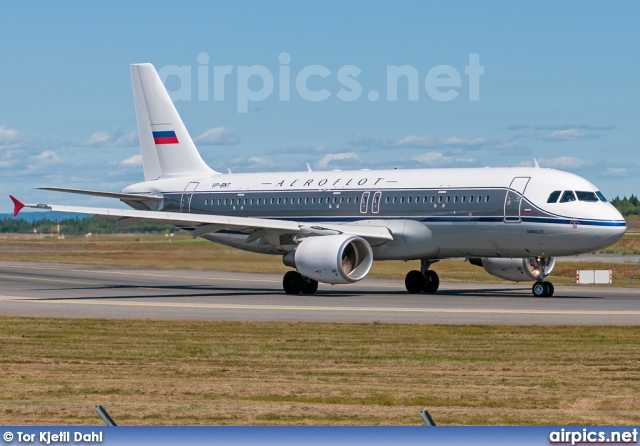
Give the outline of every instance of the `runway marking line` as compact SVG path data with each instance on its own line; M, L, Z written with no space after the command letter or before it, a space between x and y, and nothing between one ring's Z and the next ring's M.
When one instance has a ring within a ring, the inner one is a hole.
M0 301L24 302L46 304L71 305L100 305L107 306L172 308L195 309L242 310L292 311L308 311L312 312L321 311L367 312L388 313L464 313L491 314L528 314L551 315L640 315L640 311L576 311L514 310L486 309L432 309L410 308L386 308L364 307L317 307L253 305L209 305L145 303L95 302L81 301L56 301L24 299L7 296L0 296Z

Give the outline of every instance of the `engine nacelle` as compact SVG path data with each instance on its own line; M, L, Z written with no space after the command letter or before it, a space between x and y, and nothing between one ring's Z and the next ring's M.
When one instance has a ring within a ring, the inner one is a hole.
M507 280L516 281L535 281L539 279L541 275L541 269L542 267L535 257L529 258L469 258L470 263L477 266L482 266L490 274ZM555 265L555 258L550 258L544 269L545 275L548 275L553 269Z
M373 252L368 242L359 236L340 234L342 235L321 236L309 237L302 240L294 251L290 252L283 256L283 263L288 266L295 267L302 275L320 282L332 284L343 284L356 282L364 278L370 270L373 262Z

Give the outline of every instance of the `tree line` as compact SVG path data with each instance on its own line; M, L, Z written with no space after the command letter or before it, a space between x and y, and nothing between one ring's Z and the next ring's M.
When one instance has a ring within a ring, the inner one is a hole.
M640 215L640 201L637 197L632 194L628 199L625 195L621 200L617 195L611 202L618 210L623 216L636 215Z
M173 232L177 229L170 225L151 223L144 222L130 228L122 229L116 229L116 221L112 219L98 217L94 217L80 218L79 217L60 220L60 233L70 235L83 235L89 233L97 234L124 233L150 233ZM39 233L52 233L57 234L57 222L47 218L30 222L24 219L6 218L0 219L0 233L32 233L35 231Z

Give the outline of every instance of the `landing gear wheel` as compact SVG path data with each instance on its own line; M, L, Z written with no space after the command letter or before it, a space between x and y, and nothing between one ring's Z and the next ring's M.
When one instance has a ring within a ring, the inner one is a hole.
M546 291L545 283L543 282L536 282L532 287L532 292L535 298L536 297L544 297L547 290Z
M532 287L532 292L535 297L551 297L554 292L554 287L552 283L548 282L536 282Z
M423 291L428 294L433 294L438 290L439 284L439 278L438 274L434 271L428 270L424 279Z
M405 286L408 292L413 294L417 294L422 292L425 285L425 279L421 272L416 270L411 270L413 271L408 272L405 279Z
M545 282L545 283L547 286L547 292L546 297L552 297L554 293L554 285L550 282Z
M311 279L306 278L306 282L302 288L301 292L308 295L313 294L317 291L318 287L318 281Z
M305 281L302 275L296 271L290 271L284 274L283 281L283 288L286 294L296 295L300 293L303 289L305 285Z

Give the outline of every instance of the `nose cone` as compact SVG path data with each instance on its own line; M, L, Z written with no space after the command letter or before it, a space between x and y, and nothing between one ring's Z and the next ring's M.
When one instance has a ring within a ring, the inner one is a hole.
M626 222L624 218L620 212L612 205L610 205L611 207L608 212L607 219L610 223L603 237L603 241L607 242L609 246L614 244L622 238L626 231Z

